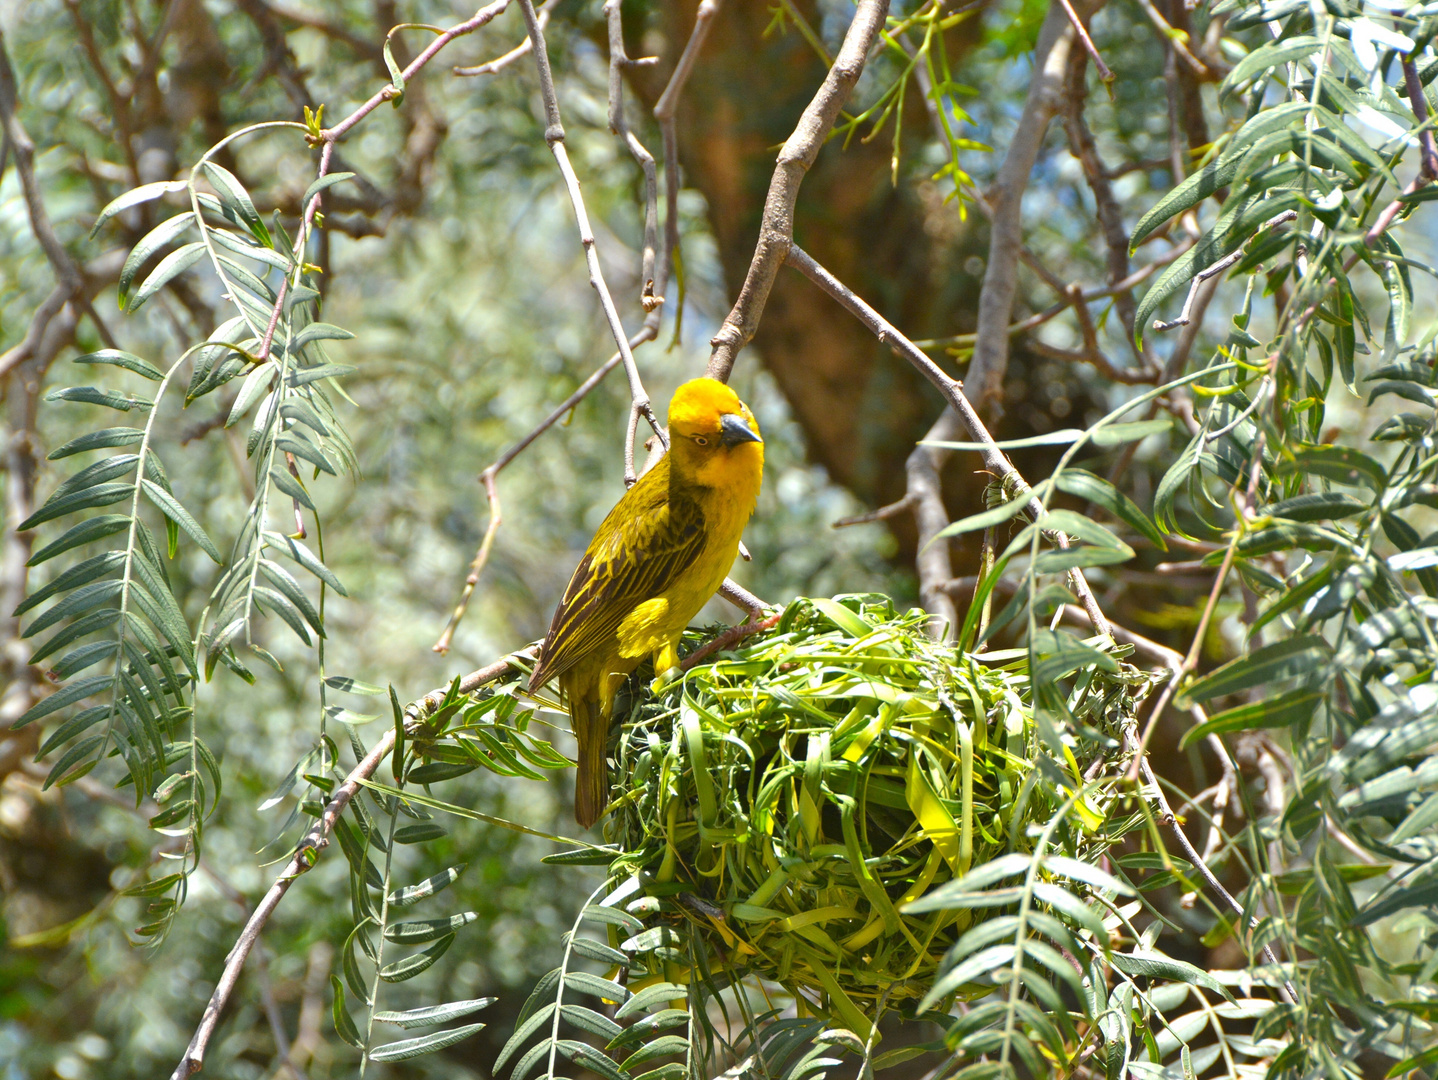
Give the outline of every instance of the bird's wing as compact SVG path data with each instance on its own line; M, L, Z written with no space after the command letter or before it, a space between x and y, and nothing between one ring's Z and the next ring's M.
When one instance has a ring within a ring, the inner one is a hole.
M529 685L532 689L557 676L613 637L623 619L638 605L663 593L698 557L706 542L702 509L691 499L671 500L667 479L656 467L627 494L604 521L575 572L555 613Z

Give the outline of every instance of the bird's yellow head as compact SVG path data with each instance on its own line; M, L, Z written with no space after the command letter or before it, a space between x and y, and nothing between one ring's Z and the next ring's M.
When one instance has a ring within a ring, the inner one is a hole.
M684 478L708 487L752 487L756 496L763 463L763 443L753 414L728 385L703 376L687 382L677 388L671 400L668 417L674 468Z

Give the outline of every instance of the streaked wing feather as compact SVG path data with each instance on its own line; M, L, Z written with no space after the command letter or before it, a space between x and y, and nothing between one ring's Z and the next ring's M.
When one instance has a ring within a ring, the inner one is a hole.
M689 500L670 506L665 478L650 473L611 512L575 572L554 617L529 686L535 688L565 672L586 655L603 646L614 635L623 619L638 605L663 593L698 557L705 544L704 520L700 506Z

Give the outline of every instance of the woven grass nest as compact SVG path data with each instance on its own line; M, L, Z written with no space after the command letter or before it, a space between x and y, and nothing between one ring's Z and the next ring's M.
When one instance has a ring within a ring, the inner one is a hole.
M791 602L776 627L653 693L641 678L615 708L620 722L606 839L620 850L610 873L643 882L647 925L683 926L703 948L702 967L735 980L753 976L782 985L854 1031L888 1007L913 1008L931 984L945 951L969 925L994 913L983 909L903 915L904 904L1004 852L1031 850L1030 824L1047 822L1054 811L1033 781L1041 746L1032 711L1026 649L972 657L926 636L924 611L897 612L885 596L849 595ZM1080 776L1100 753L1116 761L1117 735L1152 682L1149 674L1112 662L1109 671L1081 670L1063 687L1073 729L1060 753L1050 743L1044 767ZM1080 806L1075 830L1096 829L1102 816ZM1093 834L1077 844L1097 854L1103 841Z

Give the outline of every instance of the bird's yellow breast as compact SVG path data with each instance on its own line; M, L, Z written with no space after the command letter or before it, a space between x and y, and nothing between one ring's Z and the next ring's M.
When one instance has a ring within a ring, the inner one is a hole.
M657 597L637 606L622 622L617 633L620 657L641 658L671 646L692 619L721 586L735 560L743 530L755 508L762 480L762 443L746 443L704 462L692 478L680 476L678 481L703 512L707 539L700 556Z

